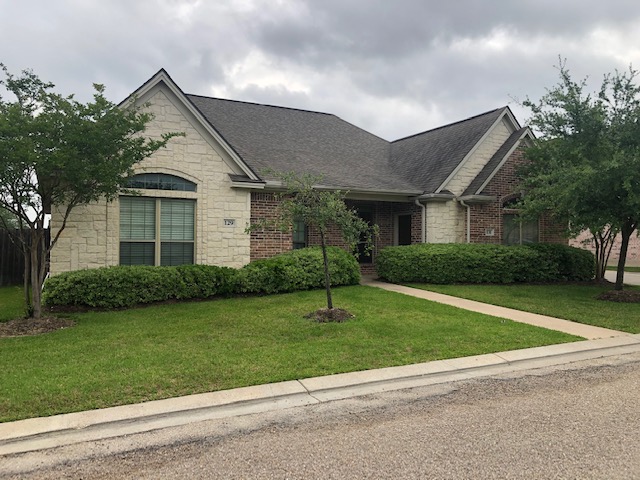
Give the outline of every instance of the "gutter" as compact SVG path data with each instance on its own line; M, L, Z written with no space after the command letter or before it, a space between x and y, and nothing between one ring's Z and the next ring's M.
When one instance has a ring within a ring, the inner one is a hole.
M426 205L420 202L418 198L417 197L414 201L415 205L419 206L422 210L421 221L421 243L426 243L426 216L427 212L426 209Z
M471 243L470 234L470 222L471 218L470 211L470 205L466 204L465 201L460 198L458 200L461 205L466 208L466 243Z

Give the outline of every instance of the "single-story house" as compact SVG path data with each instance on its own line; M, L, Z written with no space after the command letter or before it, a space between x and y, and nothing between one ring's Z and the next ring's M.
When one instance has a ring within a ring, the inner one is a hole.
M111 203L100 202L75 209L51 256L51 273L124 264L172 265L194 263L239 267L253 260L319 242L316 233L299 224L288 233L277 231L245 233L245 227L254 219L272 216L278 203L274 193L282 189L281 181L264 171L309 173L323 177L320 187L348 192L347 199L363 218L379 226L380 232L372 257L361 257L364 272L372 270L376 252L385 246L427 242L516 243L546 241L567 243L545 218L524 224L515 221L515 168L523 161L522 148L534 139L530 130L521 126L506 106L451 124L390 142L378 137L331 114L185 94L163 69L131 94L155 115L146 132L154 138L165 132L183 132L187 135L172 139L167 147L139 164L131 184L141 195L123 196ZM60 216L54 209L51 223L53 232L60 226Z

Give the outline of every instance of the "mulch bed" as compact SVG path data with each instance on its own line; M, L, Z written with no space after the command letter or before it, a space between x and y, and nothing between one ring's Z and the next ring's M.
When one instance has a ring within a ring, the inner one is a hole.
M343 309L335 308L331 309L323 308L304 315L304 318L311 319L317 322L322 323L334 322L339 323L343 322L349 319L354 318L354 315Z
M615 290L611 290L601 293L597 298L600 300L623 303L640 303L640 291L635 290L631 291L626 290L620 291Z
M18 319L0 323L0 337L11 337L35 335L52 332L57 330L74 326L76 324L71 320L66 318L48 317L43 317L39 319L28 318L30 319Z

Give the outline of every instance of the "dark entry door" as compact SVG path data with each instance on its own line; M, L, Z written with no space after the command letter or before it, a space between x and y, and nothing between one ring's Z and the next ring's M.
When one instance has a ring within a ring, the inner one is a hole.
M398 215L398 245L411 245L411 215Z

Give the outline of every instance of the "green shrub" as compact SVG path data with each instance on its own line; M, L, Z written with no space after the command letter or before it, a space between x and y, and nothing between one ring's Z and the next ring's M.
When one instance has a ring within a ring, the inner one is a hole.
M257 260L243 267L238 273L238 288L239 292L256 293L267 293L267 294L311 289L324 287L324 270L322 252L320 247L309 247L304 249L294 250L265 259ZM330 277L332 286L357 284L360 280L360 274L359 265L354 256L342 249L335 247L328 247L328 252Z
M237 282L235 269L224 267L204 265L183 265L175 267L179 274L182 281L183 290L175 295L177 299L190 299L195 298L202 299L211 297L215 295L229 295L235 293Z
M577 281L587 281L594 278L596 265L595 258L592 252L582 249L560 244L531 244L528 247L550 258L553 263L557 265L558 273L558 280Z
M417 282L441 284L462 283L494 283L545 282L565 280L587 280L593 277L593 255L588 252L561 245L537 246L510 246L486 244L418 244L409 246L387 247L378 254L376 265L377 272L380 277L392 282Z
M48 306L73 306L103 308L120 308L173 299L181 300L209 298L218 295L228 295L238 293L273 293L320 288L324 286L324 273L321 248L312 247L284 253L268 259L253 262L238 270L224 267L201 265L184 265L175 267L121 266L82 270L63 273L46 280L44 292L44 303ZM350 285L359 283L360 277L359 266L353 255L339 248L329 247L328 252L330 263L331 285Z
M224 267L197 265L186 265L177 267L125 266L99 268L62 273L47 280L44 291L44 301L47 306L77 306L103 308L120 308L172 299L208 298L214 295L231 293L235 288L235 270Z

